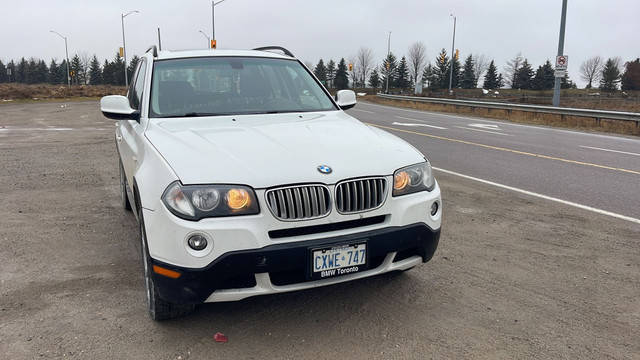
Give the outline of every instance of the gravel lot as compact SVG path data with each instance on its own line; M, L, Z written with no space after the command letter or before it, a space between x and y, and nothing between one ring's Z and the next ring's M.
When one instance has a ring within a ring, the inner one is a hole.
M253 298L234 303L200 305L191 316L165 322L152 322L146 312L136 224L133 215L119 208L117 160L113 137L114 122L101 116L97 101L0 104L0 214L0 357L8 359L58 358L101 359L317 359L340 358L371 359L514 358L637 359L640 352L640 226L436 172L443 192L444 214L441 244L433 260L406 273L386 275L355 282L301 292ZM226 334L230 341L221 344L213 339L217 331Z

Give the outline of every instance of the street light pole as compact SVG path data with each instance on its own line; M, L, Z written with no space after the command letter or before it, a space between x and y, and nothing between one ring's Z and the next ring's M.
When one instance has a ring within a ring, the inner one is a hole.
M68 54L67 37L65 37L55 31L49 31L56 34L65 40L65 50L66 60L67 74L67 78L68 86L70 86L70 79L71 81L70 74L69 61Z
M216 4L217 5L221 3L226 0L221 0L217 2L212 1L212 35L211 39L214 40L216 40L215 33L215 14L214 9Z
M452 92L452 84L453 66L455 42L456 19L456 17L454 14L450 14L450 16L452 16L454 20L453 35L452 45L451 56L450 72L449 87L449 93L451 96Z
M207 49L211 48L210 47L210 39L203 31L199 30L199 32L203 34L203 35L207 40Z
M389 61L390 53L390 43L391 31L389 32L388 43L388 51L386 65L386 89L385 93L388 94L389 86L389 79L390 65Z
M126 54L125 30L124 25L124 18L132 13L139 13L139 11L132 11L126 14L121 14L122 29L123 39L123 52L124 68L125 86L128 87L127 65Z

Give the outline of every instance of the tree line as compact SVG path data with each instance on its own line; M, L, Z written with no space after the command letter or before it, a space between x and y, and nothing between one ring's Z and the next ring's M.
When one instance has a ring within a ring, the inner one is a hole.
M451 88L470 89L481 87L488 90L499 89L507 86L513 89L534 90L553 90L555 79L555 70L550 60L534 69L531 63L520 53L508 61L501 73L493 60L484 55L469 54L461 65L458 49L454 54L449 54L443 48L432 62L427 60L425 44L417 41L409 47L407 55L400 58L390 51L380 64L376 65L372 49L362 46L355 56L340 59L337 64L331 58L326 64L321 58L316 65L306 64L326 87L339 89L372 87L374 91L391 89L410 90L418 83L429 91L448 89L451 81ZM580 78L587 83L586 89L598 88L606 93L618 90L640 90L640 58L623 63L620 57L604 59L598 55L584 61L579 68ZM18 61L11 60L7 65L0 61L0 83L12 82L30 84L50 83L55 85L67 83L67 60L58 61L54 58L47 64L44 60L23 58ZM73 85L124 85L124 60L117 52L112 61L106 60L101 63L94 54L91 58L87 53L78 53L69 62L69 76ZM575 84L566 73L561 82L561 88L576 88ZM127 68L127 77L131 77L139 58L135 54Z
M124 72L125 66L123 58L117 53L112 61L105 60L102 64L95 54L91 57L85 53L78 53L69 60L69 73L67 74L67 62L64 58L60 63L54 58L47 64L44 60L33 58L28 59L23 58L18 61L11 60L7 65L0 61L0 83L48 84L57 85L64 85L68 83L67 75L73 85L125 85ZM127 76L130 78L139 59L137 56L133 56L130 63L127 67Z
M366 47L361 47L355 56L349 57L350 70L345 74L346 65L345 58L340 59L338 68L332 59L327 64L321 58L316 65L308 64L315 74L326 86L340 89L348 87L360 88L371 87L374 91L392 89L407 91L413 89L416 84L420 84L429 91L448 89L451 82L451 88L470 89L481 87L488 90L500 89L507 86L513 89L532 90L552 90L555 83L555 69L550 59L536 68L520 53L508 61L501 73L493 60L484 55L469 54L461 65L458 49L454 54L449 54L443 48L432 62L426 59L426 46L419 41L409 47L407 55L399 58L390 51L379 66L375 64L372 50ZM610 58L605 60L597 56L585 61L580 68L580 78L588 83L586 89L596 88L606 92L612 92L616 90L640 90L640 58L625 63L619 58ZM566 72L561 79L561 89L577 88Z

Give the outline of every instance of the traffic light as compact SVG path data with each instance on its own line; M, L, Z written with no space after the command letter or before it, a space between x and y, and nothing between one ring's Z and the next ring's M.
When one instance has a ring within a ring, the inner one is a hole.
M455 54L455 60L458 60L459 58L459 49L456 49Z
M386 62L385 60L386 70L389 70L390 68L390 64L387 60Z
M350 72L353 71L353 64L351 63L349 63L348 67Z
M119 47L119 56L122 57L124 56L124 49L123 47Z
M441 53L440 62L442 64L446 63L445 62L445 53Z
M218 42L214 39L212 39L211 42L211 49L216 49L217 43Z

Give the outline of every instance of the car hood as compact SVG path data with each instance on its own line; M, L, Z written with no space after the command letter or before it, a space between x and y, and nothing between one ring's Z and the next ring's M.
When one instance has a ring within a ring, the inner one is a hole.
M318 183L333 184L343 179L365 176L391 175L397 168L424 161L423 155L406 142L384 131L364 124L341 111L310 113L270 114L189 118L151 119L146 132L146 137L175 172L183 184L245 184L259 189L286 184L303 183ZM317 171L320 165L328 166L333 170L329 175Z

